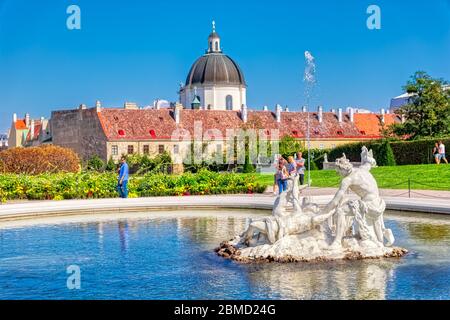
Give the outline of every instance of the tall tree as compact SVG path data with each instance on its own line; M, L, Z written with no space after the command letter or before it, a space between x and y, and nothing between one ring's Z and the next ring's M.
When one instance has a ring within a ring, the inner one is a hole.
M418 71L411 78L404 87L404 90L412 95L409 99L408 103L397 110L396 113L405 116L405 121L401 124L396 124L391 127L393 133L399 136L406 136L410 139L416 139L426 137L433 137L446 135L450 134L450 90L445 90L444 86L448 83L441 79L435 79L429 76L426 72Z

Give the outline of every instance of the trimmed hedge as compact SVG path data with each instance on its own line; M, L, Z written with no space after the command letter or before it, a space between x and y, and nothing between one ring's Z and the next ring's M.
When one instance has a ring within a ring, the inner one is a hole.
M51 200L74 199L107 198L119 197L116 190L117 182L117 174L108 172L102 173L88 172L90 173L72 173L44 174L35 176L10 174L0 175L0 201L13 200ZM129 181L129 197L156 196L169 196L219 194L254 193L263 193L266 186L256 181L255 175L223 174L203 170L196 174L188 173L180 175L150 174L142 176L133 176Z
M444 144L450 148L450 139L432 139L408 141L388 141L375 140L367 142L353 143L339 146L331 150L328 155L328 161L334 161L344 153L352 161L358 162L360 159L361 148L365 145L368 149L372 149L376 160L379 166L405 165L428 164L434 163L434 160L432 152L434 145L437 141L442 140Z
M44 173L73 172L72 173L80 171L80 160L78 156L73 150L52 145L42 145L44 146L23 148L21 147L8 149L0 152L0 173L8 173L21 174L36 175Z
M375 158L378 166L396 166L396 158L390 143L386 141L377 140L373 140L373 141L348 144L342 145L335 148L331 150L328 156L328 161L334 161L345 153L346 157L353 162L357 162L361 161L361 150L363 146L366 146L369 150L372 149Z
M390 144L394 153L396 159L397 165L422 164L427 164L434 163L434 158L432 152L434 145L437 141L442 140L445 145L450 148L450 139L449 138L445 139L432 139L409 141L405 141L391 142Z

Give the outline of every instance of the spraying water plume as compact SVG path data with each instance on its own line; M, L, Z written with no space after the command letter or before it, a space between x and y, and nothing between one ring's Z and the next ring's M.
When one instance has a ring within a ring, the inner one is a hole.
M312 159L311 155L310 132L311 129L310 124L310 117L309 106L312 94L312 92L316 82L315 73L316 66L315 63L315 59L309 51L305 51L304 55L305 57L305 61L306 65L305 66L304 77L303 79L306 85L305 86L306 108L308 112L307 115L307 133L306 131L307 139L307 143L308 157L307 168L308 172L307 181L307 185L311 186L310 170L311 170L310 164Z

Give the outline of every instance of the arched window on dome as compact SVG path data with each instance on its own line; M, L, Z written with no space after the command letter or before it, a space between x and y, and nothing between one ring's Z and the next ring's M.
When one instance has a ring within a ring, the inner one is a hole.
M215 51L219 51L219 46L218 41L215 41Z
M226 110L233 110L233 97L231 95L227 95L226 98Z
M211 40L209 44L210 49L210 53L213 49L213 44Z

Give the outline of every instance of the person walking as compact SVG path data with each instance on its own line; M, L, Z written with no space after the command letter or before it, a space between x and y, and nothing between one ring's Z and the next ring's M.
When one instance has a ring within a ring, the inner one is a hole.
M445 151L445 146L442 141L439 141L439 159L440 161L444 160L445 163L448 164L448 162L446 158Z
M279 161L276 174L275 175L275 179L278 186L279 195L280 194L287 190L287 180L289 176L288 172L285 165L284 161Z
M297 172L299 175L300 186L301 185L305 184L304 183L305 162L305 160L302 156L302 152L298 151L300 152L297 152L297 157L296 162L297 168Z
M440 163L439 148L439 144L440 143L436 142L432 151L433 156L435 160L435 163L438 164Z
M128 196L128 189L129 171L129 167L126 161L126 157L123 156L121 159L121 166L119 172L118 184L117 188L120 196L122 198L127 198Z

